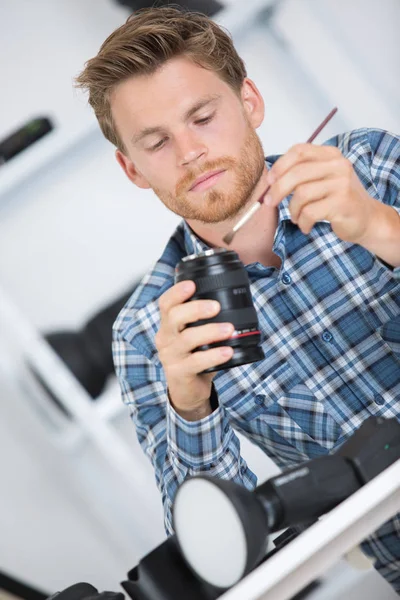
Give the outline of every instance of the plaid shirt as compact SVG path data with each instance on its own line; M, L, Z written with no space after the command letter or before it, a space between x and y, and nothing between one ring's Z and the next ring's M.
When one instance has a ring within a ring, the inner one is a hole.
M177 414L168 402L166 379L156 350L154 338L160 324L158 299L174 282L174 268L183 256L207 250L207 246L195 237L184 221L179 225L153 270L146 275L119 316L114 327L113 353L124 402L129 407L140 444L152 462L164 505L167 533L172 533L171 508L177 488L190 475L203 473L232 480L252 490L258 481L241 455L236 429L257 445L283 469L334 451L371 415L400 419L400 268L392 269L361 246L341 241L333 232L329 223L321 220L307 236L290 220L289 197L279 205L279 220L272 250L282 259L281 269L253 263L246 266L263 341L265 360L218 372L214 379L219 405L210 415L196 422L187 421ZM331 138L326 144L338 147L350 161L369 195L392 207L400 214L400 138L383 131L363 128ZM398 514L362 545L376 560L375 567L400 593L400 518ZM279 157L266 158L268 168Z

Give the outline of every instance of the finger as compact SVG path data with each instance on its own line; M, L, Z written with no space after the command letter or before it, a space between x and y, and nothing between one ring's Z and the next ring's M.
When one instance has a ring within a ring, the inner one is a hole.
M156 335L156 344L158 351L170 345L178 335L189 323L193 323L202 319L208 319L217 315L220 310L220 305L217 301L211 300L194 300L173 307L167 312L161 313L161 323L160 328Z
M207 344L211 344L228 339L231 337L234 331L234 327L232 323L212 323L204 325L186 328L179 337L179 342L173 351L177 352L177 347L180 355L187 355L197 348Z
M305 235L309 234L316 222L324 220L331 221L330 215L332 211L332 202L327 199L323 199L308 204L302 209L299 215L297 225Z
M183 331L188 324L201 320L211 318L217 315L220 310L220 305L218 301L212 300L204 300L195 300L173 307L169 312L165 319L165 326L168 331L175 336L179 332Z
M274 163L267 175L267 184L271 185L281 177L286 172L295 165L301 163L308 161L326 161L340 158L342 155L338 148L330 146L322 146L311 144L297 144L292 147Z
M229 346L225 346L216 348L208 350L194 352L186 359L182 365L186 373L194 375L201 373L205 370L227 362L233 355L233 348Z
M315 161L311 162L307 162L295 165L283 174L271 187L265 200L266 204L272 206L276 206L287 196L296 190L300 186L304 185L308 182L324 180L334 177L339 166L338 161Z
M159 306L161 315L165 315L170 311L172 307L176 306L185 302L194 294L196 287L194 282L190 280L186 280L178 283L174 285L163 294L159 299Z
M295 193L294 193L289 205L290 216L293 223L298 223L299 216L302 210L309 204L328 197L334 189L334 181L328 180L321 180L319 181L315 181L303 184L297 187Z

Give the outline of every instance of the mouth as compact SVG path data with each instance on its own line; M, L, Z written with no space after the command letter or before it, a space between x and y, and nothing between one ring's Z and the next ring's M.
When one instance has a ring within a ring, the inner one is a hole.
M225 171L226 170L220 170L216 171L210 172L198 178L192 186L189 191L195 192L198 191L202 191L214 185L218 181Z

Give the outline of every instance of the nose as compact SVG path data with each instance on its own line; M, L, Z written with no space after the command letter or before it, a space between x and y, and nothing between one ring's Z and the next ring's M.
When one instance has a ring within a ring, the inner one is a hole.
M207 148L203 142L192 132L184 132L176 139L177 151L177 158L179 166L186 166L191 165L206 157L207 153Z

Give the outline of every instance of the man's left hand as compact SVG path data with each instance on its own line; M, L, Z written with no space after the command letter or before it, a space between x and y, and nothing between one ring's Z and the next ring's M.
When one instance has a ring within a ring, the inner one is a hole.
M343 156L339 149L329 146L320 146L309 144L297 144L277 160L268 173L267 182L271 187L264 201L268 206L277 206L285 197L294 192L289 207L292 221L297 224L304 234L308 234L317 221L329 221L335 234L342 240L363 245L363 240L368 238L376 216L380 210L382 204L367 193L357 176L350 161Z

